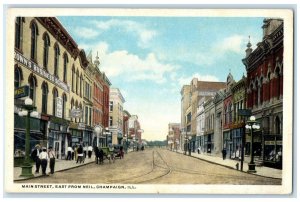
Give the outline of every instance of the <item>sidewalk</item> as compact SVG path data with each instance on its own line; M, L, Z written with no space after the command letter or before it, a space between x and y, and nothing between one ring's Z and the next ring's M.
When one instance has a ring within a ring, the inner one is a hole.
M202 154L194 153L192 151L191 156L195 158L196 158L213 163L224 166L229 168L236 169L236 165L238 162L239 166L239 170L240 170L241 162L237 160L229 159L227 159L223 160L223 158L216 156L200 153ZM255 170L258 172L254 173L253 174L261 176L275 178L282 179L282 170L278 169L271 168L262 166L256 166ZM247 172L248 168L248 164L247 162L243 162L243 172ZM185 151L178 150L177 153L179 153L183 154L184 152ZM187 154L188 156L188 151Z
M74 160L68 160L56 159L55 162L55 172L59 172L59 171L71 169L77 167L78 167L92 163L95 163L95 157L93 154L90 159L86 157L84 163L76 163L76 161ZM42 176L42 171L40 166L39 174L35 174L35 168L37 167L33 163L32 172L34 176L30 178L28 178L20 177L21 171L22 171L21 167L14 167L14 181L29 179ZM48 163L46 172L48 175L49 171L50 173L49 162Z

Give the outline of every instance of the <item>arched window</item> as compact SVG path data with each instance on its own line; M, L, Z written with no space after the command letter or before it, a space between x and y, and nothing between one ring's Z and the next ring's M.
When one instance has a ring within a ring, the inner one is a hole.
M79 78L79 73L77 69L76 76L76 94L78 94Z
M279 67L277 67L275 73L276 73L277 81L277 87L276 85L277 89L276 87L277 93L277 99L280 99L281 83L281 80L280 71Z
M73 64L72 69L72 92L74 92L74 88L75 84L74 82L75 78L74 80L75 74L75 68Z
M268 98L270 101L271 97L271 73L268 73L268 82L269 80L268 85L268 96L269 94Z
M36 92L37 82L36 77L31 74L29 77L28 81L29 85L29 89L30 93L29 91L29 96L32 100L34 105L35 105Z
M261 86L260 91L260 103L263 104L263 99L264 93L263 86L264 88L263 83L263 78L261 78L260 82Z
M82 81L83 83L82 73L80 76L80 97L82 97Z
M232 121L232 105L230 102L229 107L229 111L228 109L229 113L229 123L233 122Z
M56 103L56 99L58 96L58 92L56 88L53 88L53 93L52 91L53 95L53 103L52 104L53 108L52 115L55 116L56 116L56 109L57 111Z
M82 110L82 104L80 102L79 107L79 109ZM83 122L81 117L80 119L79 117L79 121L82 122Z
M20 50L22 49L22 45L21 47L22 41L22 22L23 22L21 17L16 17L15 24L15 47L19 49Z
M63 93L62 98L63 103L62 108L62 117L64 120L65 116L66 108L67 97L65 93Z
M43 36L44 44L44 53L43 57L44 55L43 61L43 65L46 70L48 66L49 48L50 44L50 40L48 35L46 32Z
M71 111L74 107L74 99L72 97L71 102ZM71 121L73 121L73 118L71 116Z
M67 82L67 65L69 61L68 62L68 57L66 53L64 55L64 59L63 74L63 81L66 82Z
M56 44L55 43L54 50L54 74L57 78L58 76L59 60L60 50L58 45Z
M42 113L48 114L47 113L47 108L48 102L47 104L48 98L48 86L46 82L43 82L42 87Z
M227 106L225 106L224 109L224 123L226 126L227 122Z
M281 122L279 117L277 116L275 119L275 130L276 134L281 134Z
M75 108L78 109L78 103L79 102L75 101ZM77 118L75 118L75 122L77 123Z
M37 42L38 28L35 22L32 22L31 25L30 29L31 27L31 59L35 61L36 61L37 44Z
M259 89L258 82L256 79L255 85L256 89L255 94L255 105L258 106L259 96Z
M20 87L22 78L22 72L20 68L16 67L15 66L14 79L14 87L16 88Z

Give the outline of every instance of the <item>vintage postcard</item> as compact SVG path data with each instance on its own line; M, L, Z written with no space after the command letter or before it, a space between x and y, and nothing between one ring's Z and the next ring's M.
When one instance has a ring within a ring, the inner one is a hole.
M24 8L8 8L6 17L5 114L5 191L9 193L69 193L220 194L288 194L292 193L293 109L293 43L293 10L285 9L158 9L42 8L38 9Z

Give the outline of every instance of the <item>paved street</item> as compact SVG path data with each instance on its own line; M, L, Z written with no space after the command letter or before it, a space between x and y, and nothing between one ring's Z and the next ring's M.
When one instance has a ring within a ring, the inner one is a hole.
M110 163L106 160L105 164L99 165L93 163L80 167L64 171L58 172L51 176L36 178L24 181L19 181L17 182L40 183L87 183L92 184L96 183L139 184L212 184L257 185L277 185L281 184L281 179L276 179L253 175L234 170L226 167L214 164L167 150L163 149L148 149L144 151L132 152L127 154L124 159L117 159L114 163Z

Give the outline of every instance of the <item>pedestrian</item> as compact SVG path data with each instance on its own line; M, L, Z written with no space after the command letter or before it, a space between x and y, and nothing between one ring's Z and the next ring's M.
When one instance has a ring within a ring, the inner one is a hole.
M224 161L226 158L227 152L225 147L222 151L223 159Z
M83 153L83 149L82 145L79 145L79 148L77 150L77 159L76 163L78 163L78 160L81 164L83 162L84 164Z
M95 160L96 164L99 164L99 149L96 145L94 149L95 155Z
M67 160L71 160L72 158L72 152L73 150L71 146L70 145L67 149Z
M40 172L39 171L41 163L39 156L40 153L42 152L39 144L37 144L36 146L35 144L35 149L32 151L31 156L32 160L34 161L36 165L36 169L35 172L36 174Z
M78 145L75 145L74 152L74 160L77 161L78 161L78 150L77 152L78 148Z
M102 149L103 148L100 148L99 153L99 164L102 164L104 160L103 157L104 159L104 153Z
M50 168L50 174L54 174L55 160L55 153L50 145L49 149L48 154L50 160L50 164L49 162L50 166L49 165Z
M92 154L93 148L92 146L88 146L88 158L91 158Z
M41 161L42 173L42 175L46 175L47 164L48 162L49 156L48 156L46 147L44 147L43 146L42 151L39 155L39 157Z
M199 155L201 152L201 147L199 146L197 150Z
M123 146L120 146L120 157L121 159L125 157L124 156Z
M74 160L75 156L75 147L74 144L71 151L72 155L72 160Z
M88 148L85 144L83 148L84 158L88 157L87 156L87 150Z

